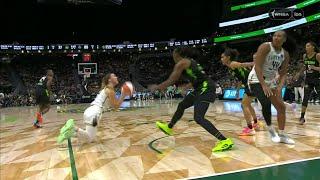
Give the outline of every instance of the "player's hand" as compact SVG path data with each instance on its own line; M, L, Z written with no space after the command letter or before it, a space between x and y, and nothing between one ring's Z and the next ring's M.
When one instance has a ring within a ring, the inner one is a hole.
M268 97L272 96L273 94L272 90L271 89L271 88L266 85L262 85L263 90L265 95Z
M314 65L310 65L309 68L311 70L315 70L315 66Z

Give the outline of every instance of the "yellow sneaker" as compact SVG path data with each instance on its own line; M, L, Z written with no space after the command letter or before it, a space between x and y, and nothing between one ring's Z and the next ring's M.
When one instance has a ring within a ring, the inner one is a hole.
M229 138L228 138L225 140L218 141L214 148L213 147L212 152L219 152L227 150L230 150L233 146L234 145L232 140Z
M156 125L161 131L170 136L173 135L173 132L172 128L169 128L167 123L163 123L159 121L158 122L157 120Z

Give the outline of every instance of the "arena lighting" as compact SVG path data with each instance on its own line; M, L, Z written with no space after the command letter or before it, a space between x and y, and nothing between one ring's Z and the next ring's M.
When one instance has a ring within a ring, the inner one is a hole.
M109 5L113 4L120 5L122 4L122 0L37 0L38 3L56 4L60 3L65 4L63 3L77 4L75 5L84 4L94 4L105 5Z
M242 9L249 8L261 5L270 3L275 1L277 0L261 0L257 1L248 3L235 6L233 6L231 7L231 11L234 11Z
M269 13L265 13L263 14L246 18L240 19L219 23L219 27L224 27L239 24L255 21L264 19L269 18ZM305 1L292 6L286 8L296 9L300 9L316 3L320 2L320 0L307 0Z
M214 41L215 43L220 42L230 41L235 40L247 38L257 36L266 34L274 32L281 30L287 29L293 27L304 24L314 21L319 21L320 19L320 12L318 13L313 15L297 20L286 23L281 25L268 28L254 31L245 33L228 36L218 37L219 38L214 38Z

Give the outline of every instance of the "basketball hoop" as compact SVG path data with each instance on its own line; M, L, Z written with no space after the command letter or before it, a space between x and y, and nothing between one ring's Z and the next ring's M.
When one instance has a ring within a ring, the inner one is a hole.
M92 73L88 72L84 72L84 80L88 79L89 77L90 79L90 74Z
M85 81L87 78L90 78L91 70L91 68L84 68L84 72L83 70L84 76Z

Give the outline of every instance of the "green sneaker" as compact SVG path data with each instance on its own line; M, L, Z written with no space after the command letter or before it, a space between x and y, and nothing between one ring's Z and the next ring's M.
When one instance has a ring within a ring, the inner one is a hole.
M158 122L157 120L156 125L160 130L166 134L171 136L172 134L173 136L173 132L172 128L169 128L167 123L163 123L159 121Z
M62 143L63 141L72 137L75 131L74 126L74 121L73 119L69 119L66 123L61 129L60 131L60 135L58 137L57 141L58 143Z
M68 130L72 128L74 128L74 119L69 119L66 123L60 130L60 134L62 134Z
M218 141L214 148L213 147L212 152L219 152L227 150L230 150L234 144L233 143L231 139L229 138L228 138L225 140Z

